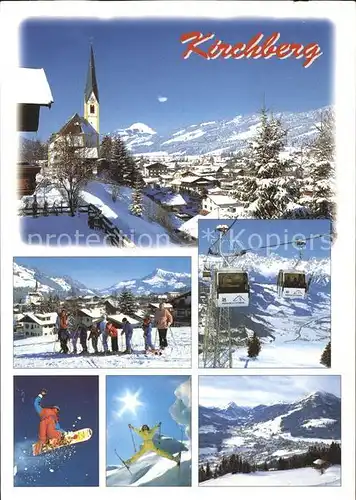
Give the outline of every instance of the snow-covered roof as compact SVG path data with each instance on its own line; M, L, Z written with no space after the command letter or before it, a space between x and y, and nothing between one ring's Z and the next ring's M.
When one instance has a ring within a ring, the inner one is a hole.
M181 180L179 179L175 179L171 181L171 185L179 185L181 184Z
M143 179L146 184L154 182L157 182L159 179L159 177L145 177L147 178L143 178Z
M196 239L198 239L198 223L199 219L217 219L218 217L217 213L215 211L211 211L213 212L210 212L205 215L199 214L195 216L189 220L185 222L179 227L179 231L188 234L192 237Z
M151 306L158 309L160 305L160 303L150 303L150 307ZM164 306L166 308L173 308L172 304L168 303L165 303Z
M110 320L118 323L122 323L123 318L126 318L131 324L135 325L139 323L137 319L132 318L126 314L118 313L119 314L112 315L108 315L107 318L110 322Z
M237 200L225 195L216 195L208 194L207 196L215 205L222 206L237 206L241 204L237 201Z
M209 195L218 194L218 193L222 193L224 191L219 187L216 187L208 189L208 191L207 191Z
M182 206L187 204L182 195L173 193L170 193L161 199L161 203L168 206Z
M54 101L51 91L44 69L24 68L16 68L12 84L12 88L18 104L36 104L46 106L50 106Z
M57 317L57 313L55 312L43 314L35 314L30 312L25 314L21 321L22 323L26 323L26 318L28 317L29 318L36 323L41 326L55 325L56 323Z
M83 308L78 311L81 313L82 313L87 316L94 319L97 319L101 317L103 313L102 309L97 309L99 308L93 309L91 309Z

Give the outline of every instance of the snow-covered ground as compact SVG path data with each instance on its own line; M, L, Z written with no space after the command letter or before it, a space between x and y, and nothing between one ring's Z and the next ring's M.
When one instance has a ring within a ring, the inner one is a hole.
M206 481L199 484L202 486L288 486L341 486L341 470L340 466L332 466L326 470L321 476L320 472L310 467L298 469L294 469L283 471L270 471L266 472L262 471L248 474L228 474L219 478Z
M132 201L132 189L125 187L120 188L115 202L111 199L112 185L96 181L89 183L81 193L83 201L94 205L99 208L106 217L131 241L136 245L142 247L172 246L176 245L164 227L148 218L148 214L144 213L142 217L132 215L129 208ZM32 244L57 245L103 245L105 234L91 229L87 226L87 214L83 213L73 217L63 215L33 218L34 217L21 217L21 228L23 240ZM56 188L46 189L38 188L36 192L38 204L42 204L45 198L51 207L55 201L59 206L61 199L65 203L61 194ZM143 206L151 204L149 198L143 195L142 200ZM23 197L18 208L22 207L27 199L31 205L31 197Z
M107 476L106 485L111 486L190 486L191 482L191 450L182 452L181 463L179 467L171 460L160 457L153 453L150 453L144 456L134 464L130 468L132 474L123 466L117 466L117 468L110 467L111 470L107 470Z
M90 354L90 356L69 354L67 355L59 353L60 346L56 336L30 337L14 341L14 368L86 368L90 367L101 368L151 367L164 368L189 368L191 364L191 327L178 327L171 329L167 336L168 346L161 356L149 355L144 354L143 336L141 328L134 329L132 344L134 351L132 355L111 355L107 356ZM123 337L119 337L119 350L124 351ZM157 344L159 339L155 339L155 330L153 330L153 341ZM93 353L90 340L88 344L88 351ZM99 339L99 350L103 348ZM78 341L78 351L82 350Z

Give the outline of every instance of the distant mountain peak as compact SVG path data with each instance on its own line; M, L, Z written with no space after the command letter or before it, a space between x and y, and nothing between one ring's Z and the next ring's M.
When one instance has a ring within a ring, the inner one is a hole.
M156 131L155 131L147 125L143 123L138 122L133 124L126 129L124 130L147 134L154 135L156 134Z

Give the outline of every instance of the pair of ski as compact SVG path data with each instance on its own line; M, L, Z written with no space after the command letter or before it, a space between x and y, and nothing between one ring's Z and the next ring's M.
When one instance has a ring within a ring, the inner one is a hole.
M116 448L114 451L116 455L122 463L127 470L128 470L132 477L132 475L133 475L129 467L125 462L118 454L116 450ZM179 462L177 464L178 467L180 467L181 453L180 451L179 456Z

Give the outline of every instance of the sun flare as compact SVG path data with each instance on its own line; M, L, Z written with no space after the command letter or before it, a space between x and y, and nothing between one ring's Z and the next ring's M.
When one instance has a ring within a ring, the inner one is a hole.
M136 409L141 406L143 406L143 403L139 400L140 390L135 393L131 393L127 391L125 396L121 398L117 399L123 404L122 406L118 413L119 417L123 416L124 413L129 412L135 416L136 416Z

